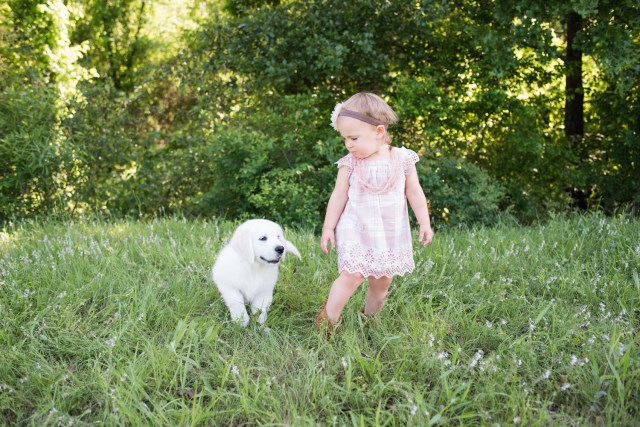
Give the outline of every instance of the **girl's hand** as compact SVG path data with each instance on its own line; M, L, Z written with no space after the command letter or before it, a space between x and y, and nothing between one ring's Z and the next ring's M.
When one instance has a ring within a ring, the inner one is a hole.
M333 229L329 228L323 228L322 233L320 246L324 254L328 254L329 250L328 243L335 249L335 234Z
M432 241L434 233L430 226L431 225L425 225L427 226L420 225L419 238L419 242L423 244L424 245L428 245Z

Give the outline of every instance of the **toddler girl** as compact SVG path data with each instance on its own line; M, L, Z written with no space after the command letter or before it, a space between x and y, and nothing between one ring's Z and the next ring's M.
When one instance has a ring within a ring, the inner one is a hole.
M332 285L327 301L316 316L316 325L327 322L331 328L337 324L344 306L366 277L369 284L365 305L361 311L366 316L374 315L382 309L390 286L394 276L413 271L414 267L407 201L411 206L420 226L419 241L426 246L433 238L426 198L418 179L415 164L419 159L415 152L404 148L391 147L391 138L387 131L389 125L397 122L397 116L385 101L378 96L370 93L358 93L342 104L337 104L331 118L332 125L342 136L349 154L337 161L338 173L336 183L328 204L321 239L321 249L326 255L329 249L328 244L337 249L339 276Z

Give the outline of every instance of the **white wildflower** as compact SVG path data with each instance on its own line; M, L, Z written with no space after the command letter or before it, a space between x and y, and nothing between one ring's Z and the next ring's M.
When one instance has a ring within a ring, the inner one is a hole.
M482 357L483 355L483 351L480 349L478 349L469 365L471 367L472 367L476 366Z
M575 355L571 355L571 360L570 362L571 366L575 366L578 362L578 360L576 356Z
M0 391L6 391L10 394L14 393L14 390L9 385L5 384L0 384Z
M549 378L551 374L551 370L549 369L547 369L543 375L544 380Z
M571 384L567 383L565 383L561 388L562 391L567 391L571 386Z
M348 365L347 362L346 358L344 357L341 358L341 363L343 367L344 368L346 369Z
M240 373L239 369L236 365L232 365L232 367L231 372L235 375L239 375Z

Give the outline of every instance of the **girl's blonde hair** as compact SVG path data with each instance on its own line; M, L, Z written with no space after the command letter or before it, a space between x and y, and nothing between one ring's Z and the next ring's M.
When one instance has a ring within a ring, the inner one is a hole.
M398 121L398 117L391 107L379 96L375 94L366 92L360 92L352 96L342 104L342 108L364 114L377 120L385 124L386 129L390 125L396 124ZM391 135L387 132L385 136L387 144L391 144Z

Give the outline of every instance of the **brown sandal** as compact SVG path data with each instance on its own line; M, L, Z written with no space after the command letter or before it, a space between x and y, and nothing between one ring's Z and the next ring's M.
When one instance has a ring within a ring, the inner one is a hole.
M330 333L334 331L337 323L332 322L329 318L327 314L326 307L326 303L324 303L318 312L315 317L315 322L316 326L320 331L326 323L327 330Z

